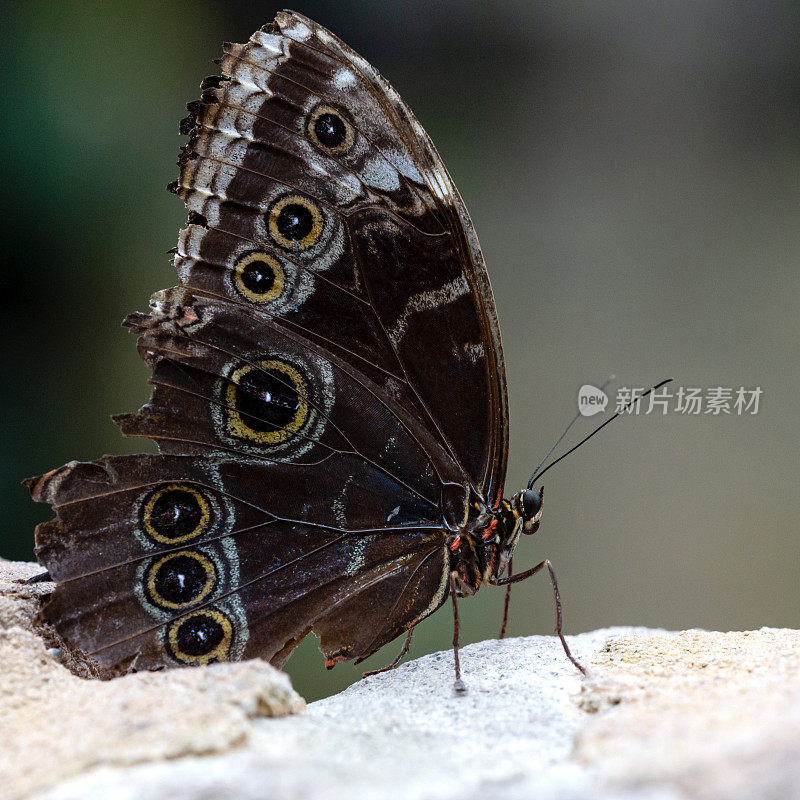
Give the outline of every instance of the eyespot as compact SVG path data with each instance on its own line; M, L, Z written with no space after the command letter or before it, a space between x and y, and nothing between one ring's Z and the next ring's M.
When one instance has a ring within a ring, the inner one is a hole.
M163 608L172 609L182 609L201 602L209 596L217 584L217 571L212 561L202 553L192 550L185 550L170 554L154 562L147 570L145 580L146 595L151 602Z
M227 425L229 433L234 436L263 444L279 444L298 432L303 427L309 416L307 381L296 368L281 360L274 359L240 367L232 373L225 391L226 406L229 410Z
M353 126L339 110L327 105L319 105L313 110L308 119L306 128L307 134L311 142L328 154L340 154L346 152L352 147L355 136L355 131Z
M222 364L214 389L214 400L210 409L215 435L225 448L258 456L281 453L281 460L293 461L316 446L325 430L336 396L336 387L330 363L320 355L295 346L283 347L276 343L266 352L250 352L246 361L238 359ZM211 495L212 503L216 502L216 495ZM286 264L287 276L291 267Z
M238 293L248 300L258 303L264 303L277 299L283 292L285 285L285 273L277 259L267 253L259 252L253 252L244 256L236 263L233 274L234 286Z
M319 239L323 231L324 221L322 213L317 205L305 197L293 194L281 198L274 202L267 214L268 229L271 237L278 245L289 250L304 250L315 244Z
M224 661L230 649L233 637L233 626L229 618L217 609L207 608L179 618L169 625L166 639L170 654L181 663L190 664L205 664L215 661Z
M193 487L181 484L170 484L156 489L147 497L142 505L141 520L144 531L152 540L167 544L181 544L201 536L210 528L212 515L210 502L202 493Z

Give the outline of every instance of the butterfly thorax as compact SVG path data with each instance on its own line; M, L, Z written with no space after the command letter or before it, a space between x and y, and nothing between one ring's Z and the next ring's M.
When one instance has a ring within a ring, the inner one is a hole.
M509 499L502 499L493 509L475 501L464 529L449 542L451 569L458 573L463 594L474 594L481 585L493 583L505 573L522 533L531 534L538 530L540 516L543 488L538 492L523 490Z

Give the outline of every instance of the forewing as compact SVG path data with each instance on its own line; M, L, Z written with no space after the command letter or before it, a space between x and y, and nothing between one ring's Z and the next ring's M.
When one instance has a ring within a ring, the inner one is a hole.
M429 138L405 104L377 71L329 32L299 15L283 13L244 45L228 44L221 62L223 76L206 80L203 98L191 106L185 129L190 133L175 191L183 197L195 221L182 234L175 261L184 284L253 305L285 327L302 331L374 379L417 415L422 426L455 458L470 483L484 496L494 501L504 481L507 446L507 410L504 369L493 298L475 234L463 203ZM256 258L268 276L263 285L281 283L281 293L248 293L240 278ZM287 205L306 218L308 237L286 237ZM320 118L337 121L339 127L319 127Z

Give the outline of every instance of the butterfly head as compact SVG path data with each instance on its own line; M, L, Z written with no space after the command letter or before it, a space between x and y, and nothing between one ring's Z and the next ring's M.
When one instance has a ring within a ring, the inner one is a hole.
M537 491L530 489L525 489L516 494L512 499L512 507L522 520L522 532L526 534L533 534L538 530L539 524L542 514L543 494L544 488L543 486Z
M532 534L537 531L542 512L543 486L538 491L526 489L520 491L507 500L502 500L494 511L494 517L480 537L488 544L493 544L496 549L496 560L491 560L490 565L484 576L484 582L489 582L492 576L502 575L505 571L522 534Z

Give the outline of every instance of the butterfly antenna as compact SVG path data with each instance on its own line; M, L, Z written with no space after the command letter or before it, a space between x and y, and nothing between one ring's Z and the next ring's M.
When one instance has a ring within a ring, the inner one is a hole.
M552 462L540 472L538 467L529 481L527 488L532 490L534 482L546 472L581 446L636 403L646 397L654 391L674 380L671 378L662 381L653 386L641 395L636 397L631 400L611 417L600 425L583 439L554 461ZM574 418L566 430L575 422Z
M532 484L541 468L561 442L566 436L570 429L581 416L580 412L578 412L566 427L561 435L547 453L540 463L535 469L533 474L529 482L528 487L530 490ZM612 374L600 388L601 391L605 389L608 384L616 377Z

